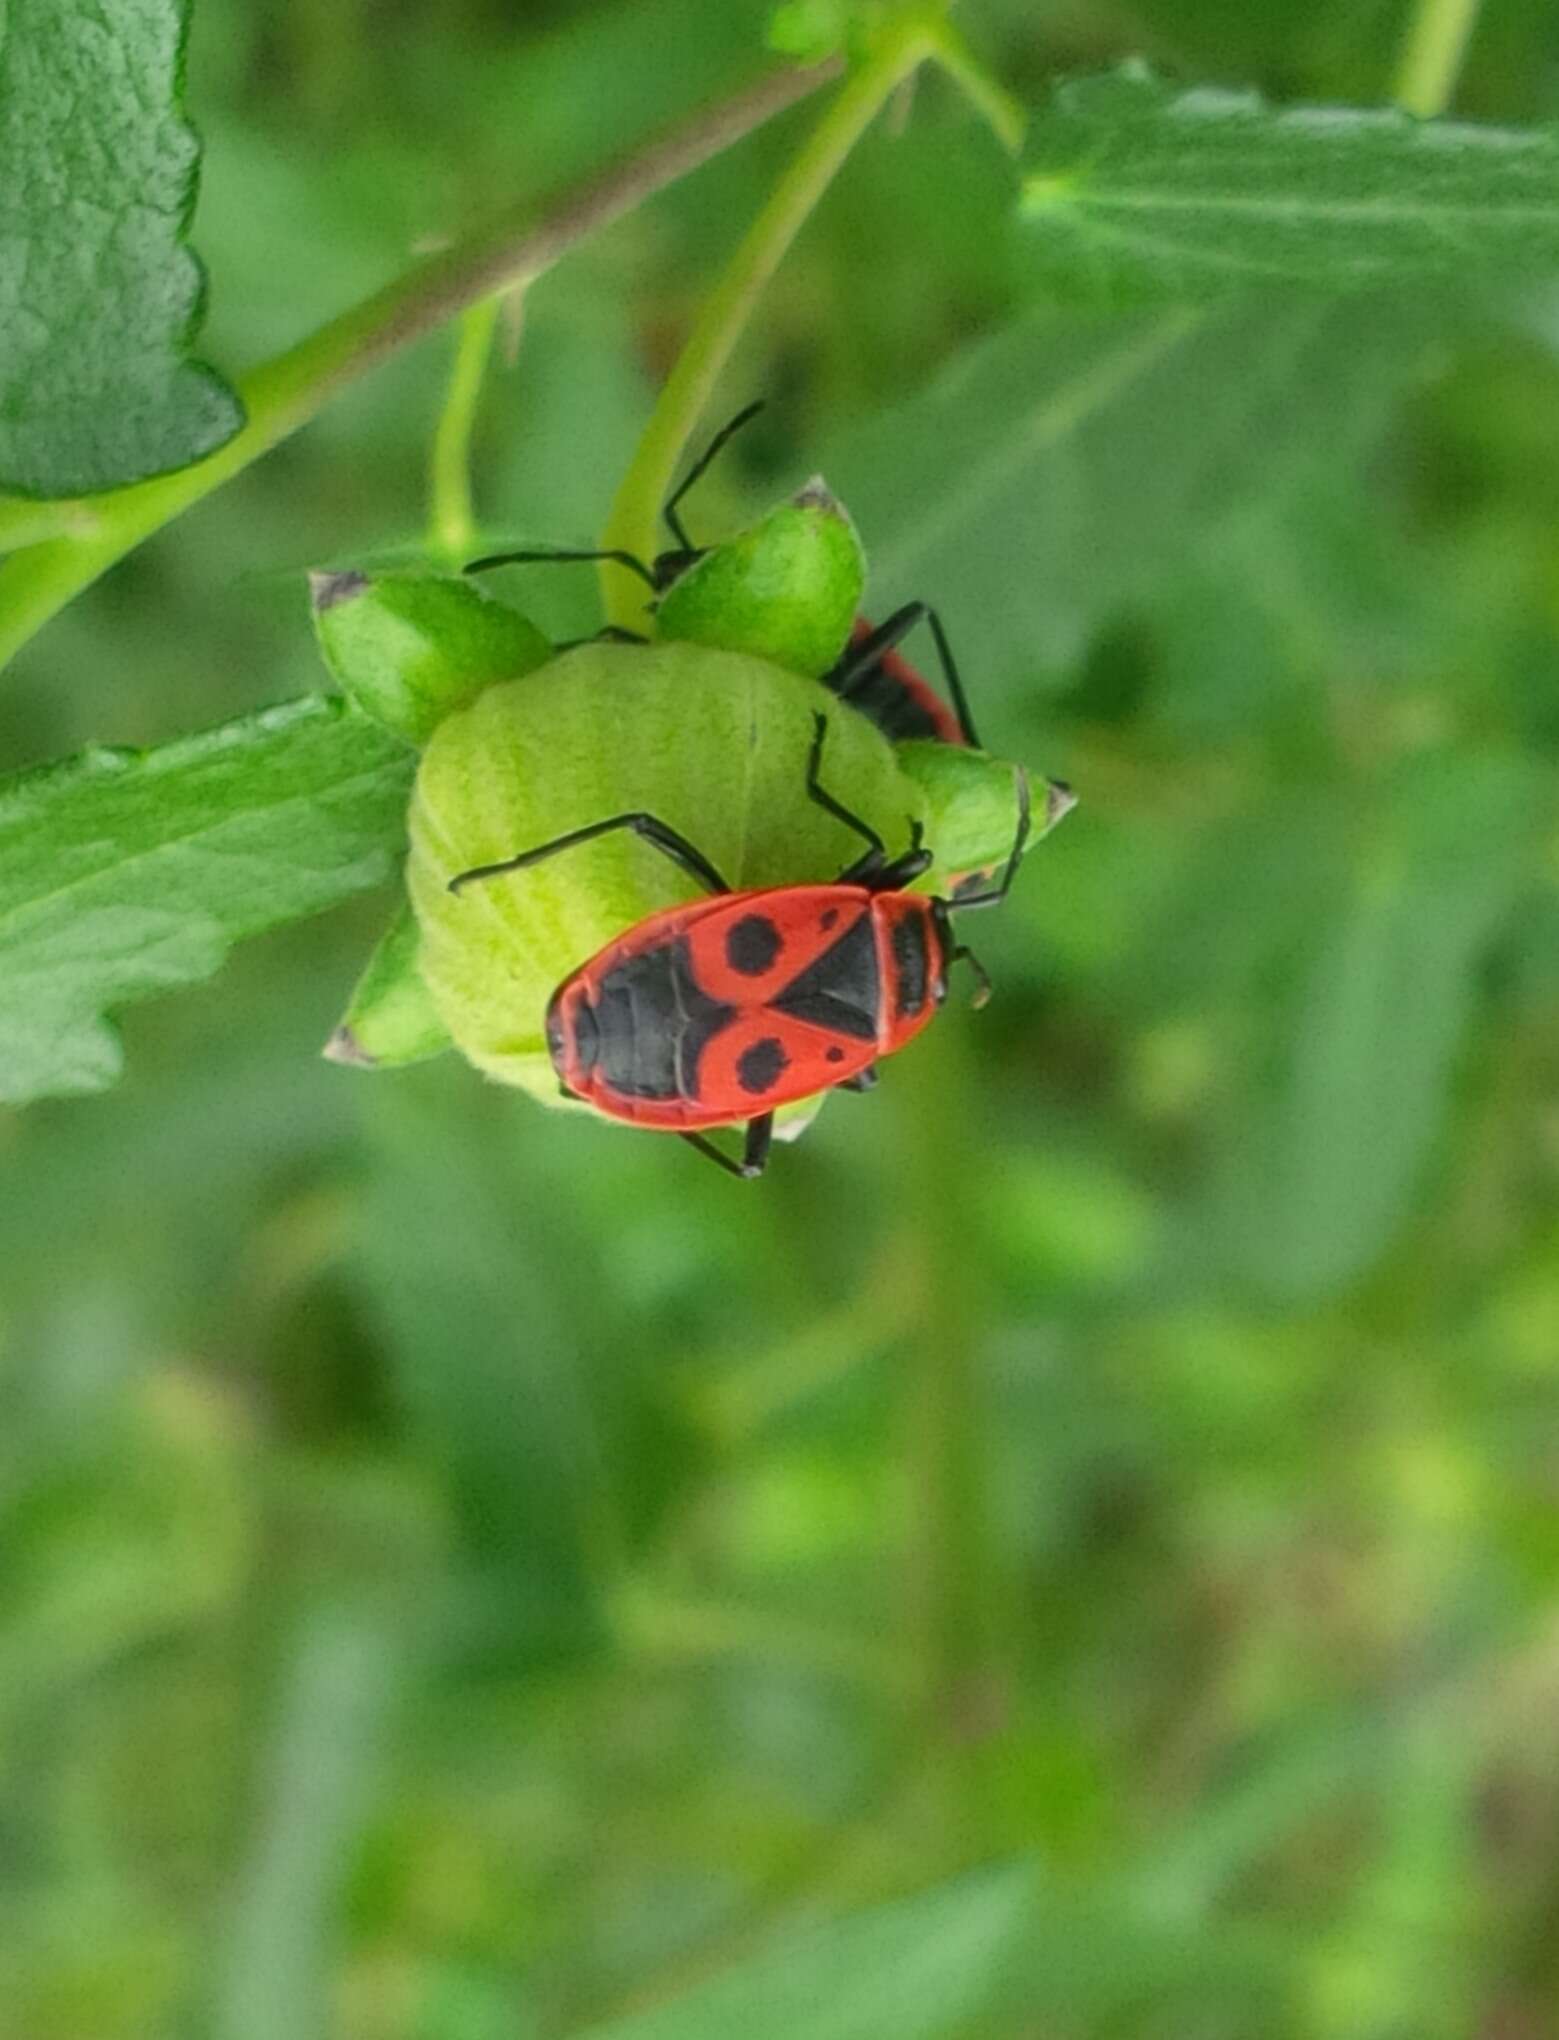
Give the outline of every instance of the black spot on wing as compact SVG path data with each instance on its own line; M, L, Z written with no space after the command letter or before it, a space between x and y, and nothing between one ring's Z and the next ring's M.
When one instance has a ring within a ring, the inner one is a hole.
M780 1041L774 1037L764 1037L750 1045L741 1053L736 1066L737 1080L748 1096L760 1097L772 1089L791 1061Z
M744 915L728 930L725 943L726 960L732 969L741 975L760 976L768 970L783 949L783 939L773 920L765 914Z

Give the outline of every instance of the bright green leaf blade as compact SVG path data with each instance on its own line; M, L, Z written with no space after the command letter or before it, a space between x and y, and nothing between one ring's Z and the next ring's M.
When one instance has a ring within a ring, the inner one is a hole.
M185 238L195 193L199 148L179 109L186 8L182 0L98 0L96 5L59 5L59 0L9 0L0 10L0 486L35 497L78 496L183 467L225 443L243 424L242 404L219 376L187 355L203 309L204 275Z
M401 836L413 762L410 749L334 697L305 697L152 751L96 750L0 785L0 1100L104 1089L120 1072L120 1045L102 1015L128 1001L210 976L232 942L323 909L387 877Z
M1462 282L1504 271L1524 279L1559 266L1559 131L1416 121L1401 112L1315 106L1274 112L1254 94L1165 88L1137 65L1109 75L1064 84L1034 124L1021 208L1030 228L1031 257L1047 289L1075 303L1162 296L1201 300L1262 284L1297 283L1332 291L1440 278Z
M580 2040L793 2040L802 2033L810 2040L934 2040L960 2033L987 2008L1022 1937L1035 1900L1033 1867L1016 1863L972 1874L922 1894L792 1936L668 2005L589 2029Z
M1269 500L1308 472L1345 459L1376 427L1422 357L1412 320L1374 302L1230 309L1216 316L1176 311L1116 323L1032 318L961 356L929 389L828 453L824 470L855 518L868 550L870 614L917 595L941 608L978 711L982 697L1075 659L1091 631L1220 538L1257 500Z
M1525 760L1458 753L1408 767L1373 826L1319 940L1299 971L1255 1104L1243 1108L1215 1202L1225 1237L1242 1273L1276 1296L1315 1296L1336 1288L1368 1266L1406 1217L1449 1101L1451 1067L1473 1002L1479 966L1492 937L1531 879L1543 810L1541 777Z

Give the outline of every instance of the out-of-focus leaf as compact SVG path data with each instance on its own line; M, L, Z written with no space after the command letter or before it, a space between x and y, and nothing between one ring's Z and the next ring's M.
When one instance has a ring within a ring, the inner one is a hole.
M862 532L871 571L870 598L879 612L912 594L937 601L969 675L1026 683L1072 658L1096 625L1221 537L1256 498L1269 500L1318 467L1344 460L1376 426L1420 359L1410 325L1395 308L1372 303L1340 308L1292 305L1211 316L1175 312L1108 324L1033 317L967 353L927 391L828 452L823 467Z
M212 975L232 942L325 908L387 877L400 840L413 760L410 749L336 697L316 696L240 718L214 730L146 752L101 748L0 785L0 1099L18 1103L42 1095L100 1090L120 1072L121 1050L103 1014L129 1001Z
M550 1192L535 1172L548 1140L528 1102L477 1090L465 1069L455 1069L445 1090L437 1073L397 1075L369 1107L372 1144L362 1247L351 1263L366 1315L382 1329L393 1381L408 1427L449 1488L471 1584L473 1641L508 1662L572 1654L600 1640L599 1562L622 1532L611 1518L610 1473L634 1369L624 1341L599 1311L594 1261L579 1248L573 1204L561 1183ZM532 1133L530 1169L515 1168L505 1130L521 1114Z
M1325 1293L1368 1266L1403 1220L1446 1109L1452 1064L1474 993L1478 960L1525 883L1542 808L1539 774L1519 759L1450 753L1405 769L1382 812L1368 827L1352 875L1300 969L1259 1086L1220 1184L1217 1202L1231 1252L1242 1271L1265 1288L1288 1297Z
M240 401L221 378L187 354L202 313L203 275L185 237L195 193L199 149L179 110L186 0L107 0L61 7L56 0L10 0L0 12L0 373L0 482L28 496L65 496L97 491L186 465L224 443L244 422Z
M980 1871L911 1898L879 1907L784 1940L670 2004L590 2029L580 2040L731 2040L786 2040L803 2033L811 2040L935 2040L960 2033L991 2004L1006 1964L1020 1946L1034 1907L1035 1876L1031 1865L1020 1862Z
M779 53L807 62L819 61L842 46L857 8L848 0L782 0L773 10L767 32L768 45Z
M289 2040L317 2025L317 2011L326 1998L341 1886L351 1862L377 1758L384 1711L397 1685L408 1646L407 1631L381 1609L323 1609L304 1626L283 1692L247 1862L238 1880L238 1899L212 2031L217 2040Z
M1502 272L1525 278L1559 266L1559 132L1418 121L1400 112L1332 107L1269 108L1254 94L1207 89L1171 90L1135 64L1115 73L1061 85L1050 110L1035 122L1021 208L1032 232L1031 257L1048 288L1065 298L1092 302L1147 296L1201 299L1264 284L1297 282L1331 291L1433 279L1464 281Z

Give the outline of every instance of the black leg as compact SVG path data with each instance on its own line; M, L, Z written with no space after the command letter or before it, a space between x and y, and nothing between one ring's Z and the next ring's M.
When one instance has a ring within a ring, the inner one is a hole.
M621 550L593 550L543 549L510 551L486 556L466 563L463 572L474 573L510 564L574 563L611 561L638 575L653 590L659 591L654 573L645 563L633 555Z
M937 647L944 679L965 742L973 748L981 748L947 635L936 610L918 600L901 607L857 645L848 649L830 683L843 698L866 677L883 653L894 648L923 620L929 627Z
M923 873L933 861L932 853L922 848L922 825L911 820L911 848L898 859L888 862L883 840L870 825L828 793L819 780L821 757L828 727L828 717L820 711L814 716L815 732L808 763L806 785L809 798L859 835L871 846L861 858L841 872L838 883L860 883L875 891L899 889Z
M969 965L977 980L975 994L970 1005L976 1010L983 1008L991 996L992 984L988 974L973 952L965 945L958 945L948 954L948 964L963 961Z
M663 507L664 521L679 546L687 554L696 554L697 550L693 545L678 514L678 507L689 491L705 472L732 436L764 408L764 399L759 399L749 404L718 432Z
M952 899L948 903L950 912L997 904L1004 900L1010 888L1030 832L1031 820L1031 800L1028 776L1024 767L1015 768L1017 781L1019 814L1013 844L998 884L985 891Z
M531 850L498 862L472 868L449 880L447 889L457 894L469 884L533 866L571 848L620 829L627 829L651 844L703 884L710 893L723 894L733 890L709 862L684 836L647 812L635 810L571 831Z
M835 1087L852 1092L865 1093L875 1089L879 1081L879 1073L875 1065L870 1065L858 1072Z
M841 877L851 879L878 870L885 860L886 852L882 838L870 825L830 794L820 783L819 775L822 753L828 730L828 718L823 712L814 715L814 736L810 751L806 774L806 789L809 798L863 839L870 846L867 855Z
M726 1154L720 1147L703 1135L692 1132L680 1134L682 1139L726 1172L742 1180L751 1180L763 1174L767 1166L772 1138L773 1114L767 1113L748 1121L742 1157L739 1161Z

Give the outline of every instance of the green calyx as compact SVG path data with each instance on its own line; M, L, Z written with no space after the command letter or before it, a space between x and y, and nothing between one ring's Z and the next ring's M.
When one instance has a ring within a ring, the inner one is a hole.
M528 618L482 592L468 579L430 574L319 573L310 576L315 629L328 668L345 693L364 711L420 747L441 720L492 683L532 672L552 656L552 645Z
M926 840L935 860L920 888L945 892L962 875L1001 866L1011 854L1018 822L1018 767L980 751L931 739L916 738L895 746L899 767L918 792L926 825ZM1043 838L1077 803L1069 788L1030 773L1031 819L1028 848Z
M814 679L830 670L847 642L865 585L865 559L859 538L844 508L818 478L747 531L705 553L662 597L656 615L656 641L700 644L745 653Z
M534 867L449 892L449 879L612 815L647 809L695 844L734 888L832 881L864 848L857 836L808 798L804 776L818 712L829 718L820 778L899 850L922 815L922 798L878 730L815 682L745 654L685 644L638 646L598 643L573 649L532 674L492 686L441 723L427 742L412 799L407 884L421 937L417 963L439 1017L461 1052L488 1074L554 1105L561 1101L543 1033L546 1006L559 981L609 942L664 908L703 897L694 878L626 830L577 847Z
M403 903L392 925L374 951L356 987L343 1019L322 1051L328 1059L358 1068L391 1068L426 1060L449 1049L453 1044L419 969L420 931L408 904Z

